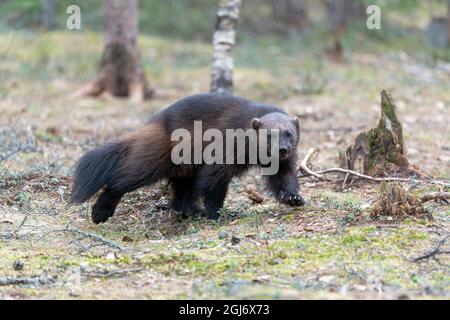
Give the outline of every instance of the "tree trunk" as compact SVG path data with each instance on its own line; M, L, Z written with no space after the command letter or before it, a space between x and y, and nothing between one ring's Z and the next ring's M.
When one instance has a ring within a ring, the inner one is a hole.
M349 24L352 20L362 19L365 13L364 6L362 2L355 0L325 0L326 18L327 18L328 26L333 38L333 43L331 48L326 51L332 60L339 62L343 60L343 50L341 42L342 37L346 31Z
M345 168L369 175L375 175L382 172L409 168L409 164L406 155L406 151L403 138L402 126L396 115L396 108L390 95L387 91L382 91L381 96L381 117L377 127L372 129L367 132L360 133L355 140L355 144L349 147L345 153L340 152L341 165Z
M219 9L216 18L215 30L213 38L213 51L210 93L225 94L233 95L233 58L232 53L235 43L237 22L238 22L241 0L221 0Z
M304 28L307 24L309 20L306 9L305 0L271 0L273 13L275 20L279 21L288 26L294 27L300 29Z
M447 0L447 36L448 42L447 40L447 44L450 48L450 0Z
M44 28L48 30L52 29L56 27L56 16L55 18L56 5L55 0L41 0L42 12L42 24Z
M365 9L364 5L361 1L353 0L325 0L326 13L328 21L332 30L335 30L336 26L339 29L345 29L351 21L363 18L365 14Z
M129 97L134 101L140 101L151 98L153 91L149 86L142 67L140 63L138 43L138 22L139 18L138 11L138 0L129 0L125 1L117 0L104 0L105 26L105 45L100 65L99 77L96 81L90 83L82 90L84 95L97 96L102 93L107 92L118 97Z

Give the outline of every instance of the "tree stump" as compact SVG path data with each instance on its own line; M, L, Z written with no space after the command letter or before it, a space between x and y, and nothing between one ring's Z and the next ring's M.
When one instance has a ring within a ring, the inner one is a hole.
M383 172L396 171L403 171L409 169L409 163L407 159L403 136L402 126L396 114L396 107L389 92L383 90L381 93L381 116L377 126L369 131L360 133L356 138L354 145L349 146L345 153L340 151L340 161L341 167L359 172L360 173L373 176Z

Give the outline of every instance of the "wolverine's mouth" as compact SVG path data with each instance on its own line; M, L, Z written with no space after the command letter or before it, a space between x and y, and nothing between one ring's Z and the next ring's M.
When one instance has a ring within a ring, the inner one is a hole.
M283 160L287 158L289 156L290 152L290 148L286 147L282 146L284 147L280 147L279 152L279 159Z

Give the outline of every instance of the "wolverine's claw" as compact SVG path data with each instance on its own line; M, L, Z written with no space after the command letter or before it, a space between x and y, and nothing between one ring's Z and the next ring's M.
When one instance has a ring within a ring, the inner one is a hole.
M280 197L280 201L289 205L294 206L303 206L307 203L306 202L303 198L303 197L297 194L293 194L289 196L286 196L286 193L282 193Z
M291 195L290 203L291 201L290 205L297 206L304 206L306 203L302 196L298 195L293 195L292 197Z

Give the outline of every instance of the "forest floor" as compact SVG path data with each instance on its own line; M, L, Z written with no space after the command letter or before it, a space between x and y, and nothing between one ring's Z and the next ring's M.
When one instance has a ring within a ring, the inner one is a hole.
M146 73L157 93L153 101L134 103L105 96L99 99L81 99L73 95L85 82L94 78L101 51L101 38L98 34L61 32L43 33L0 33L0 157L12 156L0 162L0 299L62 299L149 298L154 299L273 298L448 299L450 295L449 239L436 255L416 261L412 259L434 248L450 231L450 205L431 201L424 204L433 219L415 218L373 220L369 214L379 191L379 184L363 181L346 184L302 179L302 192L309 202L305 208L293 208L275 203L264 190L260 177L254 173L232 183L220 221L211 221L201 218L181 221L166 207L169 197L164 184L142 189L125 196L114 217L104 224L94 226L89 217L90 203L79 206L68 205L73 165L85 151L141 126L151 115L184 96L209 90L210 48L208 44L174 41L153 37L142 37L141 52ZM379 116L380 90L390 89L403 122L409 161L436 178L448 180L450 176L450 68L448 63L430 64L428 60L401 50L384 48L348 53L343 64L330 63L312 46L285 47L270 39L258 42L240 43L236 50L236 94L260 101L276 104L301 119L300 159L311 146L320 150L314 163L323 167L338 166L338 152L352 143L358 132L374 127ZM443 189L436 185L404 183L404 187L415 196ZM254 204L243 191L250 186L266 197L262 204ZM10 284L14 280L28 279L28 283Z

